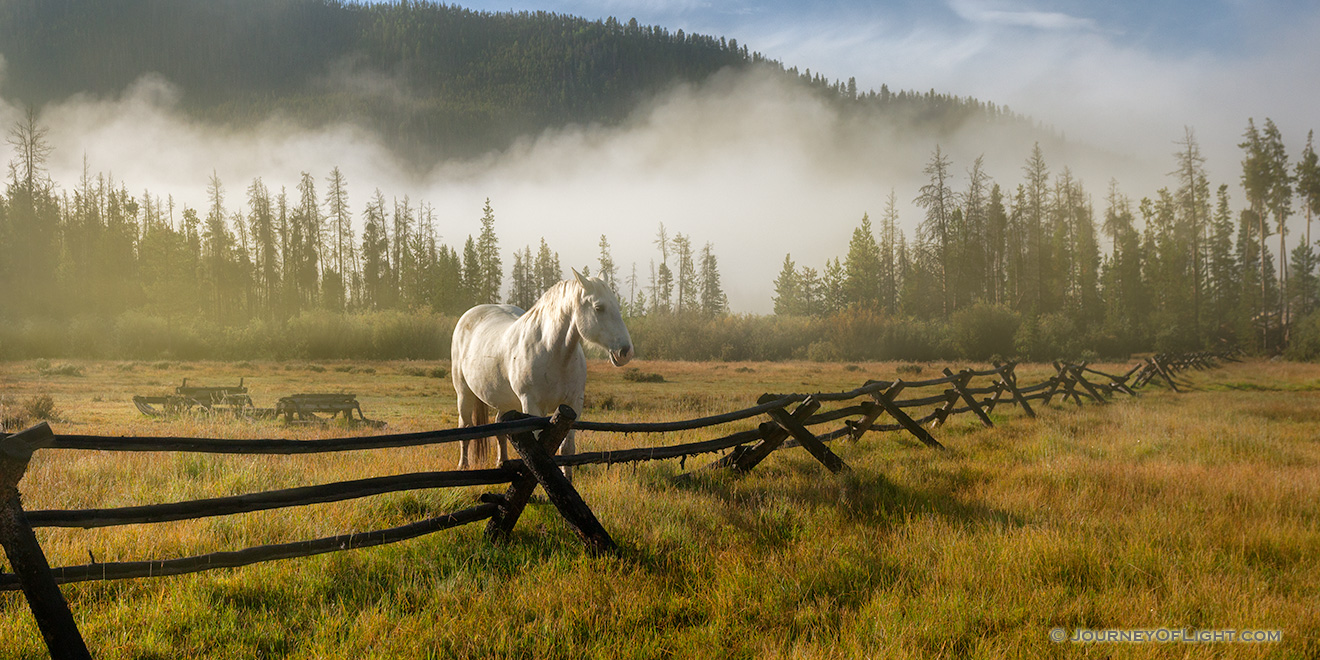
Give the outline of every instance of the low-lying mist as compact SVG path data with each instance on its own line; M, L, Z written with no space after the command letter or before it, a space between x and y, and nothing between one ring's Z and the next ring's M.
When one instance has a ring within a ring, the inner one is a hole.
M897 196L902 227L911 239L921 212L910 204L925 180L922 170L937 144L953 159L954 190L962 189L972 160L983 154L985 169L1008 193L1022 180L1021 166L1038 139L1053 174L1067 167L1083 181L1099 207L1112 177L1136 199L1166 184L1173 161L1149 163L1063 141L1017 122L980 123L937 134L891 116L847 110L786 76L763 71L721 73L700 84L676 86L643 103L619 126L570 126L525 138L508 149L473 160L436 162L424 172L396 157L372 133L348 123L309 130L277 115L243 129L213 125L186 117L177 89L159 76L146 76L113 98L74 97L40 109L40 122L49 129L49 174L61 190L71 191L85 172L105 174L134 193L174 199L176 221L184 205L205 210L207 182L214 172L224 184L228 211L244 210L248 185L259 176L274 193L285 187L293 199L301 172L311 172L324 196L326 175L337 165L348 179L351 206L358 218L377 188L386 196L433 206L440 240L461 249L465 237L477 234L484 200L490 198L507 269L512 251L545 238L566 267L596 266L599 236L607 235L622 281L635 269L643 288L660 253L652 243L659 225L689 236L696 247L712 242L731 307L734 312L768 312L772 306L772 283L787 252L799 264L820 268L827 259L845 254L849 237L865 212L878 218L891 189ZM0 98L0 120L12 126L20 112ZM13 149L4 144L0 156L10 162Z

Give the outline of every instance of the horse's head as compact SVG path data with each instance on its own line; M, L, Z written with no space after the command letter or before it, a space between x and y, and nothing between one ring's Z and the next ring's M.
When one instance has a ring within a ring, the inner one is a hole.
M634 357L634 350L629 333L622 319L618 298L602 279L585 277L575 270L574 274L582 290L575 314L575 323L582 338L588 342L604 348L609 354L612 365L623 366Z

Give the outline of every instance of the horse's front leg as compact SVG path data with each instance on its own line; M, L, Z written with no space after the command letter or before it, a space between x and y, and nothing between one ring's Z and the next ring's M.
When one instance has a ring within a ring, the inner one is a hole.
M538 417L543 416L539 406L526 397L520 397L522 408L524 413L532 417ZM501 463L507 458L507 436L499 436L499 452Z
M565 437L560 447L559 454L565 456L570 456L576 453L575 437L576 433L575 429L570 428ZM581 415L583 411L585 392L573 397L567 402L576 414ZM563 465L562 470L568 480L571 482L573 477L573 467L570 465Z

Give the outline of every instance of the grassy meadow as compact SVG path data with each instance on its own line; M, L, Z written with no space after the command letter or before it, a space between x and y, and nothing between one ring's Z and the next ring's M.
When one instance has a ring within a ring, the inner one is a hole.
M98 658L790 657L795 658L1229 657L1320 658L1320 365L1252 361L1186 375L1194 389L1179 395L1157 385L1107 406L1039 405L1035 421L1004 405L989 430L965 414L935 432L950 451L937 453L897 434L870 433L860 442L833 446L854 471L834 477L800 448L778 452L747 476L711 473L679 481L679 461L576 471L577 486L622 550L618 557L589 557L543 497L532 502L507 546L490 546L476 524L389 546L185 576L70 585L62 588L90 647ZM0 363L0 417L14 417L48 394L57 433L307 438L454 427L454 395L442 362L23 362ZM164 502L415 471L453 468L456 446L293 457L37 452L20 487L27 509L105 507ZM468 506L484 488L401 493L348 502L195 521L86 530L37 529L52 565L183 556L381 528ZM632 365L664 382L643 382L593 360L584 419L657 422L746 408L763 392L837 391L897 375L898 363L693 363L640 361ZM220 415L163 420L143 417L131 396L171 393L185 376L195 386L246 383L258 407L303 392L354 392L368 417L389 422L385 430L243 421ZM1282 630L1282 641L1256 644L1059 644L1049 640L1050 629L1162 628ZM21 593L0 593L0 658L45 658L45 648ZM620 448L712 438L708 430L659 436L578 434L579 449ZM1020 366L1020 383L1035 383L1053 373L1046 365ZM934 363L904 379L934 378L945 364ZM688 459L687 469L712 459Z

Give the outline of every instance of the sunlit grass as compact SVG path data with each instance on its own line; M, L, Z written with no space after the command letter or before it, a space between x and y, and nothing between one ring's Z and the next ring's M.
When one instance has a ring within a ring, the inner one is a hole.
M589 558L549 504L535 499L506 546L490 546L476 524L396 545L195 575L64 586L82 631L98 657L335 658L384 657L921 657L1154 656L1315 657L1320 645L1320 394L1320 366L1255 362L1187 374L1195 389L1179 395L1157 386L1104 407L1055 401L1034 420L1002 405L990 430L965 415L935 431L950 451L934 452L896 434L869 434L859 443L833 446L854 471L833 477L800 448L779 452L745 477L713 472L679 480L679 462L578 470L575 483L622 549L618 557ZM355 391L368 417L389 421L386 433L454 426L453 395L447 379L417 375L444 363L76 363L84 375L42 374L26 362L0 364L0 389L17 397L49 392L62 419L52 426L70 433L313 438L377 431L200 417L171 421L142 419L131 395L165 393L186 376L197 385L246 383L259 407L289 393ZM21 487L28 509L139 505L453 466L454 447L290 457L38 452ZM350 502L186 522L94 530L37 530L52 564L172 557L391 526L471 505L482 488L392 494ZM631 383L609 365L593 364L584 418L607 421L680 419L750 406L761 392L837 391L896 376L897 365L651 363L641 368L665 377L662 383ZM1285 631L1281 645L1058 646L1046 634L1054 628L1265 628ZM45 651L21 595L0 595L0 657L42 657ZM654 436L579 435L580 450L709 439L716 430ZM1018 380L1030 384L1055 373L1047 365L1023 365ZM937 377L943 365L925 365L905 380ZM688 470L715 458L688 458Z

